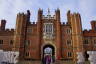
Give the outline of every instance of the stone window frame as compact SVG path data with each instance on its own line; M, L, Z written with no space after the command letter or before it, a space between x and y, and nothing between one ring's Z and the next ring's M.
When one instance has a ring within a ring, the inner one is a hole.
M67 57L72 57L72 52L67 52Z
M67 28L66 31L67 34L71 34L71 28Z
M66 39L66 43L68 46L72 46L72 40L68 39L67 41ZM70 43L67 42L71 41L70 42Z
M25 54L26 57L30 57L30 52L28 50Z
M48 32L49 34L52 33L53 35L53 28L54 30L53 23L44 23L43 29L43 33L47 34Z
M89 45L89 39L84 39L84 45Z

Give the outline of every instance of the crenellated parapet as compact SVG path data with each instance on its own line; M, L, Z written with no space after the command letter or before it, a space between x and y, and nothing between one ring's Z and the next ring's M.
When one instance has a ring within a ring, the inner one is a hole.
M55 14L53 15L50 14L50 10L48 8L48 14L47 15L43 15L43 11L44 10L40 9L38 11L38 21L47 20L53 20L60 21L60 10L58 9L55 10Z
M5 36L9 36L13 35L14 37L14 31L16 30L12 29L7 29L5 28L6 24L7 21L4 19L1 20L0 31L0 36L7 35Z
M81 24L82 22L81 21L81 17L80 13L76 12L72 12L69 10L68 9L67 16L67 24L70 25L73 23L74 25L75 23L74 24L75 20L77 22L81 22L77 24ZM83 27L81 26L80 30L83 30L81 28ZM73 22L73 20L74 20L74 21Z
M85 29L83 32L83 36L86 37L96 37L96 31L95 31L91 29L89 30Z
M87 33L94 32L91 28L90 30L85 29L84 31L83 29L83 33Z
M38 23L36 22L31 22L32 25L36 25Z
M14 32L16 30L14 29L5 29L5 32Z
M13 29L5 29L4 31L0 31L0 36L14 36L14 34L15 30Z
M89 30L85 29L84 31L83 29L83 36L88 37L96 37L96 20L92 20L91 23L91 29Z
M61 25L64 26L69 26L71 25L67 23L69 22L61 22Z

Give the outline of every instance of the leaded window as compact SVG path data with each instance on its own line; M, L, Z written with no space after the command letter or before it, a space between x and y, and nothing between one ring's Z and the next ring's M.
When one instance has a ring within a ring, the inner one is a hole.
M44 23L43 33L44 32L46 34L53 34L53 23Z
M67 53L68 57L72 57L72 52L69 52Z

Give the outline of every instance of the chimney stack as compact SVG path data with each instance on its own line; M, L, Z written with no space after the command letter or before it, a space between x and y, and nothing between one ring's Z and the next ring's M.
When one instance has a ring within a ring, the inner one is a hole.
M6 22L6 20L1 20L0 30L5 30Z

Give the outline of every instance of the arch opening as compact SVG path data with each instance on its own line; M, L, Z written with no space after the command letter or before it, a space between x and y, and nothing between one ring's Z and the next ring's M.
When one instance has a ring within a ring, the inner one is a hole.
M49 44L48 44L44 46L43 45L42 55L42 59L43 61L45 57L50 56L50 57L53 63L55 60L55 50L54 46L53 46Z
M89 55L89 53L88 55L86 50L84 54L85 60L86 61L88 61Z

